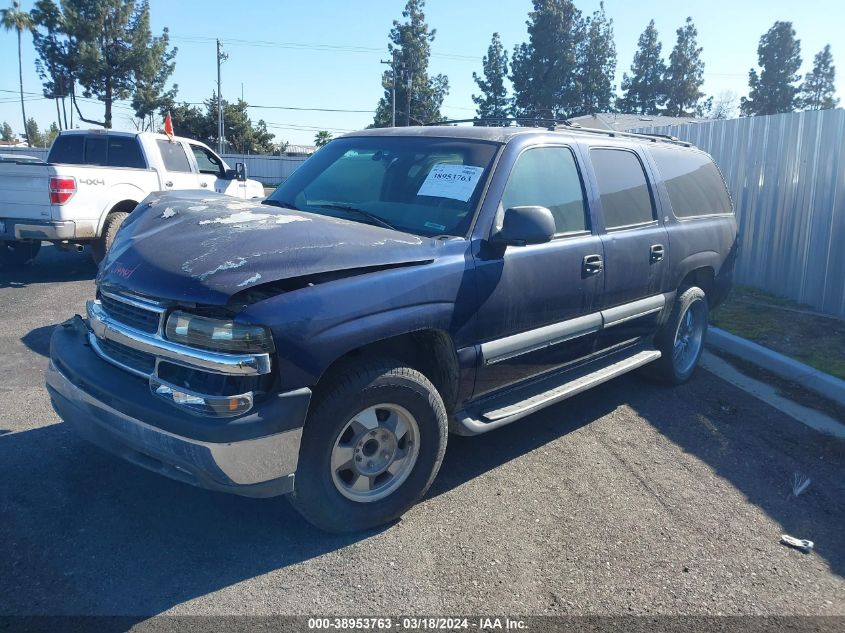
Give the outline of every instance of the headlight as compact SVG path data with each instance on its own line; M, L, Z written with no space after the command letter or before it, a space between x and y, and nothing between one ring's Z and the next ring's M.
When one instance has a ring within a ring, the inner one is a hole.
M214 351L238 353L268 353L274 351L274 344L269 330L261 326L240 324L232 321L198 316L176 310L168 317L165 330L166 339L198 348Z

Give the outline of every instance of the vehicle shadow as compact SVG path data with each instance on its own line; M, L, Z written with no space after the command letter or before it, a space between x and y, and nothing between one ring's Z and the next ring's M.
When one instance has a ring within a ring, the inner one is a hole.
M93 280L96 276L98 268L92 259L89 252L63 251L49 244L44 244L36 259L30 264L26 266L11 268L0 266L0 288L24 288L33 284Z
M708 465L716 476L728 482L753 505L759 508L780 525L784 533L815 541L815 553L826 560L832 572L845 578L845 539L842 534L845 523L845 480L841 477L845 461L845 442L815 431L705 371L699 369L693 382L679 387L653 387L626 393L627 404L664 436L684 451ZM799 497L793 493L793 478L797 473L809 477L812 483ZM780 533L770 535L776 543Z
M0 436L0 591L0 601L6 614L30 615L63 613L152 615L244 580L334 551L377 534L380 530L348 535L326 535L306 523L284 499L251 499L206 491L161 477L118 459L77 437L67 425L61 423ZM581 427L610 406L588 393L563 425L553 414L539 414L522 426L477 438L452 437L444 465L428 498L445 493L485 471Z
M49 356L50 341L53 331L57 326L56 324L36 328L31 330L19 340L30 350L42 356Z
M121 614L149 616L233 584L338 550L377 534L381 530L342 536L320 533L305 522L284 499L248 499L196 489L127 464L80 439L62 423L0 436L0 602L6 614ZM816 540L819 553L840 576L845 572L845 542L842 538L844 485L838 472L845 456L842 443L831 443L798 424L779 422L768 408L703 371L692 384L670 389L647 387L638 376L626 376L490 434L474 438L451 437L444 464L427 499L445 494L483 473L575 431L621 406L628 406L686 452L698 457L792 534ZM813 487L795 503L776 483L805 463L813 463ZM825 455L825 467L818 466L819 451Z

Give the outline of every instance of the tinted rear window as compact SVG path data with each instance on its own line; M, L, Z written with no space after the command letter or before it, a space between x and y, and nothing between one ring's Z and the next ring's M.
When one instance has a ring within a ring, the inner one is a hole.
M671 204L677 217L691 217L717 214L732 213L732 207L721 175L710 157L699 152L656 147L650 149L667 189Z
M167 140L158 140L157 144L159 148L166 171L177 172L192 172L191 167L184 149L181 143L171 142Z
M83 163L83 149L84 135L66 135L57 137L52 146L48 158L48 162L54 163L79 164Z
M58 136L53 145L48 158L48 162L58 163L136 168L146 168L147 166L139 144L135 137L96 135L75 135Z
M610 229L652 222L655 218L654 211L646 177L642 164L636 154L628 150L605 149L591 149L590 154L598 185L606 228Z
M102 166L107 165L107 137L98 137L90 136L85 138L84 159L85 164Z

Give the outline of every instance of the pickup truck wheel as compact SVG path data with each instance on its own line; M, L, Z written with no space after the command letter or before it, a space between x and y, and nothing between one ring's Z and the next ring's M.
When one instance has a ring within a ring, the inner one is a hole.
M681 384L690 379L696 367L701 354L708 325L709 307L704 291L697 287L690 287L680 291L667 321L655 337L656 346L662 353L661 358L645 367L647 374L661 382L672 384Z
M353 532L371 528L398 518L424 495L440 468L447 441L447 416L443 402L435 388L421 373L397 363L382 361L348 369L332 377L320 390L324 397L318 398L303 431L299 460L291 503L312 524L328 532Z
M105 222L101 236L91 244L91 250L92 257L96 264L100 264L111 246L118 231L123 223L130 214L126 212L113 212L108 215Z
M41 247L41 241L0 241L0 263L5 267L19 267L30 263L37 255Z

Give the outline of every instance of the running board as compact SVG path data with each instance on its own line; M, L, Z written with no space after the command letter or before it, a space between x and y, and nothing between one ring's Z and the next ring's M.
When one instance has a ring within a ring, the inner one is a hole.
M591 363L588 367L561 375L555 375L542 379L508 394L503 398L471 404L468 408L455 413L456 431L462 435L477 435L509 424L538 411L660 358L662 352L652 349L646 349L620 359L618 355L606 359L604 364ZM561 378L569 380L560 384Z

